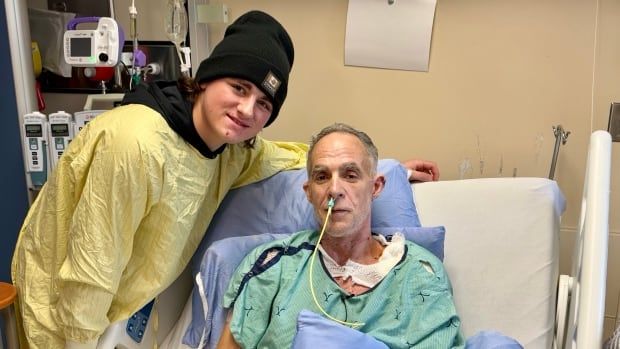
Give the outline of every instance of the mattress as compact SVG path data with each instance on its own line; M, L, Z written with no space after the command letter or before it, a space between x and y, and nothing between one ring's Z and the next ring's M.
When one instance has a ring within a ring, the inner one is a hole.
M516 339L526 348L548 348L552 346L555 318L556 291L559 272L559 240L560 218L565 208L565 200L555 181L541 178L490 178L414 184L414 195L419 216L423 225L443 224L446 228L444 263L452 281L457 309L461 317L464 335L468 337L481 330L497 330Z

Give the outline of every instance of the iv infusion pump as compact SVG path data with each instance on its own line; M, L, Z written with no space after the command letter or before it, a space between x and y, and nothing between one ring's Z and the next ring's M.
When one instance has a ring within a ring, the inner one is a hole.
M80 17L72 19L68 24L67 29L63 35L64 55L66 63L72 66L81 67L113 67L117 65L122 49L124 42L124 35L122 30L114 19L107 17ZM97 28L94 30L77 30L76 28L79 23L97 23Z
M40 112L34 112L24 115L23 131L24 137L24 149L26 161L26 171L30 176L32 184L35 188L39 188L43 186L47 180L49 174L55 169L58 164L59 160L66 150L72 140L86 124L105 110L87 110L78 112L73 116L69 113L62 111L49 114L49 117Z
M66 149L73 136L74 128L71 115L63 111L58 111L60 112L49 114L49 137L50 159L51 169L53 170L57 165L59 159Z
M33 112L24 116L24 148L27 164L26 163L27 170L30 174L33 185L38 186L42 186L45 182L47 178L47 119L45 115L39 112Z

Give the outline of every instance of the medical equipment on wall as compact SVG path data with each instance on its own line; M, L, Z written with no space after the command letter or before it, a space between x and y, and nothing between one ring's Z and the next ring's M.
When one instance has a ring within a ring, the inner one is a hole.
M77 135L84 126L98 115L104 112L104 110L83 110L85 111L74 112L74 119L75 119L73 127L74 127L73 134Z
M39 112L34 112L24 115L24 147L26 154L26 169L30 176L32 184L35 188L39 188L43 186L47 178L47 117L43 114Z
M97 109L102 110L108 110L118 106L124 97L124 93L113 93L111 94L92 94L87 96L86 101L83 108L84 111L89 111ZM97 108L93 108L93 104L97 106Z
M74 81L68 88L94 88L93 82L98 83L102 93L131 91L140 83L154 79L175 80L182 74L189 75L190 64L183 63L184 58L189 62L190 47L183 47L187 33L187 15L183 0L170 0L169 6L170 12L166 22L168 26L167 36L172 39L172 45L167 41L163 41L164 45L155 41L138 43L138 10L135 5L135 1L131 1L128 9L129 27L127 37L120 22L116 22L113 14L109 17L80 17L72 19L67 23L62 42L65 63L73 68ZM80 24L89 25L88 30L81 30ZM92 29L94 24L98 25L96 29Z
M188 30L188 19L184 4L184 0L168 0L167 7L167 11L165 15L165 29L167 37L175 44L180 62L181 73L185 75L189 75L189 71L191 67L190 48L186 46L183 46Z
M73 134L77 135L86 124L94 119L95 117L109 109L113 108L121 101L125 94L116 93L111 94L92 94L87 96L85 104L82 111L74 112L74 123L73 125L74 129ZM101 107L101 102L106 103L105 108L97 109L93 109L93 103L98 103L98 106Z
M78 17L69 22L63 37L64 51L65 61L72 66L81 67L95 67L99 66L108 67L113 67L117 65L124 42L124 35L122 30L114 19L107 17ZM82 23L97 23L97 28L94 30L76 30L77 25Z
M49 141L48 141L50 152L49 167L52 172L56 167L60 158L73 138L74 132L74 124L72 115L63 111L58 111L58 112L50 114L48 124L49 127L48 132Z

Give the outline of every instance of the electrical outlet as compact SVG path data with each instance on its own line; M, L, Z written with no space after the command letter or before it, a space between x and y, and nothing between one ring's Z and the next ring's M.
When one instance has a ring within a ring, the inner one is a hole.
M620 142L620 103L616 102L611 104L609 120L608 127L608 132L610 133L613 142Z

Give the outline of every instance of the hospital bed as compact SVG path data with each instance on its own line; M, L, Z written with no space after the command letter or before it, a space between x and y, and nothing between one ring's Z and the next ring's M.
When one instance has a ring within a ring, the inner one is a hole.
M559 275L559 246L560 220L565 207L565 200L556 182L543 178L488 178L418 183L411 186L420 221L423 226L445 226L444 262L453 284L456 306L461 317L463 334L468 337L482 330L494 330L516 339L526 348L573 348L588 349L601 347L606 277L610 180L611 138L607 132L597 131L592 134L589 148L580 219L577 233L573 267L570 275ZM192 315L191 293L193 277L190 272L186 272L160 296L155 306L158 314L145 321L144 334L139 344L126 338L127 321L114 324L108 329L100 341L99 348L148 348L157 340L161 348L190 348L181 342Z

